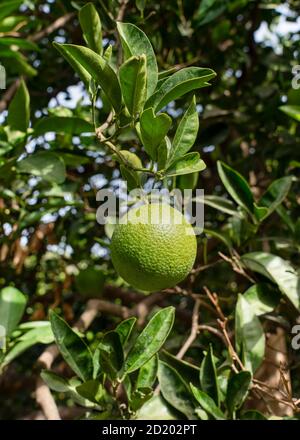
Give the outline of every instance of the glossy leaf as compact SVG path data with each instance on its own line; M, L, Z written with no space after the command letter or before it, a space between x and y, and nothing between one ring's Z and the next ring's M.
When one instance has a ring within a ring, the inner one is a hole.
M266 277L278 286L282 293L286 295L296 308L300 309L300 288L299 277L290 263L278 256L269 253L261 252L251 252L253 253L244 254L241 259L244 265L249 269L255 272L257 272Z
M180 158L191 149L192 145L193 146L197 136L199 125L199 121L198 114L196 108L196 101L194 96L192 101L187 110L183 116L179 124L174 137L170 154L169 162L170 164Z
M146 98L147 89L146 62L146 58L145 54L140 56L134 56L128 59L120 68L119 72L120 82L123 98L126 106L130 114L134 117L142 111Z
M89 380L78 386L76 388L77 393L85 399L95 403L99 403L102 399L104 397L105 391L101 383L97 380Z
M183 380L176 370L160 360L158 370L158 376L161 393L170 405L182 413L190 420L195 419L194 411L194 407L192 403L191 396L188 386Z
M137 379L135 388L137 389L144 388L151 388L153 385L156 379L158 367L158 357L159 356L155 355L147 362L140 368Z
M174 307L167 307L157 312L151 319L140 335L138 337L127 356L124 367L125 373L130 373L140 368L158 352L164 343L172 328L174 321L175 311Z
M115 380L117 377L119 371L122 367L124 359L123 350L120 339L119 335L116 331L112 331L105 334L98 346L100 356L99 361L101 370L108 375L111 380Z
M200 377L201 389L213 399L218 407L220 403L220 393L215 362L213 354L213 348L210 344L209 349L204 358L201 364L200 373Z
M162 113L156 116L155 115L151 107L143 112L140 118L140 129L141 139L144 146L145 150L154 161L158 160L157 159L157 149L163 140L169 130L171 126L172 121L170 117L166 114Z
M193 394L195 398L201 406L207 413L211 415L217 420L225 420L226 418L224 414L222 412L218 407L213 399L206 393L198 388L196 388L191 382L190 386Z
M49 387L51 389L57 392L66 392L69 390L69 386L67 380L53 372L49 370L42 370L41 372L41 376L42 378Z
M27 173L33 175L38 176L47 181L58 183L62 183L65 179L65 165L63 161L57 154L48 152L39 152L28 156L17 163L18 170L22 173Z
M19 131L26 132L29 126L30 114L30 99L28 91L24 80L21 80L20 84L14 96L9 105L8 110L7 124L9 125L10 130L15 131Z
M173 163L166 171L166 176L170 177L198 172L203 170L207 167L204 162L200 157L199 152L192 152L186 154L180 159Z
M227 393L226 400L227 406L231 414L241 407L243 403L247 396L252 377L251 373L248 371L242 371L233 375L230 379L228 383Z
M136 26L130 23L124 23L118 22L117 25L118 31L120 35L123 49L126 60L127 59L133 56L138 56L145 55L147 60L147 97L149 97L154 91L156 87L158 76L158 71L156 59L152 46L148 38L143 31Z
M111 105L117 113L121 110L122 98L120 85L116 74L112 68L101 55L97 54L88 48L71 44L60 45L69 56L77 61L91 76L95 81L103 90Z
M64 45L53 42L53 45L60 53L66 60L74 70L83 82L87 90L89 90L90 83L92 78L91 75L82 65L73 54L71 54L67 47L64 46Z
M20 337L10 350L8 352L4 359L3 364L5 365L9 363L17 357L19 356L25 351L31 347L39 343L44 344L49 344L53 342L54 338L49 321L47 326L45 326L31 329Z
M284 106L280 106L279 109L286 114L297 121L300 121L300 106L296 105L282 105Z
M16 327L21 319L25 310L26 302L26 298L24 294L19 290L13 287L4 287L0 292L0 325L4 327L6 332L6 336L9 336Z
M95 7L93 3L87 3L80 9L79 14L79 19L80 25L82 29L84 38L89 48L96 52L96 53L101 54L102 52L102 31L100 18Z
M128 340L136 323L137 320L134 316L123 321L117 326L115 330L119 335L122 346L124 346Z
M265 347L265 338L262 326L254 311L251 306L243 296L239 295L236 307L235 326L235 336L236 348L239 354L243 353L245 367L254 373L260 365L264 357Z
M239 212L237 211L235 206L232 201L225 198L225 197L210 195L205 195L205 197L195 198L193 200L211 207L221 212L223 212L232 216L239 217L241 216Z
M148 401L144 404L136 414L135 419L140 420L176 420L180 418L176 416L176 413L160 395L155 395Z
M92 377L93 369L92 356L90 350L83 340L78 335L64 320L51 310L50 316L50 320L54 336L59 349L63 357L72 370L84 381L88 380Z
M272 213L281 204L288 194L290 190L292 183L293 178L289 176L290 177L283 177L272 182L265 193L264 193L259 202L259 206L267 207L267 211L261 220L264 219Z
M245 293L244 291L243 297L247 300L255 314L259 316L260 315L273 311L275 307L279 304L281 296L279 292L275 287L271 287L268 283L260 283L259 284L255 284L249 288Z
M252 193L250 188L247 182L242 175L227 165L220 161L217 162L219 176L226 189L236 203L245 209L252 215L254 211L254 202Z
M211 85L207 82L216 76L215 72L211 69L196 67L188 67L180 70L169 77L163 82L157 92L149 98L145 105L145 108L153 107L155 112L157 112L172 101L177 99L191 91Z
M167 351L163 349L160 354L160 358L167 363L177 371L186 383L192 382L195 386L199 386L200 382L199 383L200 370L198 367L184 360L178 358Z
M72 134L76 135L84 133L90 133L94 132L94 128L92 124L81 118L77 117L73 117L64 116L66 117L58 116L51 116L49 117L45 117L38 120L34 127L34 136L39 136L49 132L60 133Z
M9 0L1 2L0 7L0 19L1 21L4 17L8 16L14 11L19 8L19 6L24 2L21 0Z

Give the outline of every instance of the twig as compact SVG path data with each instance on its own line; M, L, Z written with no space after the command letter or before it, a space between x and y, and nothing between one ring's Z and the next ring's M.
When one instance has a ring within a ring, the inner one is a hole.
M191 332L189 336L179 351L176 356L178 359L182 359L185 354L195 340L197 336L199 329L199 323L198 325L199 320L199 316L200 300L196 298L195 303L193 310Z
M6 91L3 96L0 102L0 112L1 112L7 108L8 104L12 98L20 83L20 79L15 80Z
M28 37L28 40L35 42L52 33L56 30L64 26L69 20L75 16L75 13L71 12L73 13L68 13L61 17L60 17L48 26L40 31Z
M42 379L39 377L37 381L35 396L37 402L40 406L47 420L59 420L61 419L57 406L48 386L44 383Z
M216 328L209 325L204 324L200 324L198 327L198 330L201 331L207 331L217 336L218 337L226 344L226 340L222 332L221 332L217 329Z

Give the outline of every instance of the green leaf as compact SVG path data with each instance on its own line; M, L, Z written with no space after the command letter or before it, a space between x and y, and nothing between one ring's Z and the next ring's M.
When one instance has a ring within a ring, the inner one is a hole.
M40 50L38 46L34 43L25 39L21 38L9 37L1 37L0 42L0 48L1 46L1 45L6 46L15 46L20 48L21 49L25 50L38 51Z
M104 335L98 346L100 356L99 361L101 370L108 375L111 380L115 380L117 378L119 370L122 368L124 359L123 350L121 343L119 334L114 331L110 331Z
M95 81L103 90L110 103L116 112L117 114L121 110L122 100L121 88L116 74L112 68L101 55L97 54L90 49L83 46L68 44L62 44L58 46L63 47L63 48L67 54L81 64L84 69L88 72Z
M49 370L42 370L41 372L41 376L42 378L49 387L51 389L57 392L68 392L69 390L69 386L67 380L66 380L62 377Z
M153 107L155 112L157 112L172 101L177 99L191 91L211 85L207 82L216 76L216 73L211 69L196 67L188 67L180 70L169 77L164 81L157 92L146 101L145 108Z
M102 53L102 31L100 18L95 7L93 3L87 3L80 9L79 14L79 20L80 24L83 34L85 40L90 49L97 53L101 55Z
M179 176L177 182L176 187L177 187L183 191L185 190L183 189L195 189L197 185L199 176L199 172L195 172L187 175L183 175Z
M241 407L243 403L247 396L252 377L251 373L248 371L242 371L233 375L229 380L228 384L226 400L227 406L231 414Z
M6 336L9 336L16 327L21 319L25 310L26 302L26 298L24 294L19 290L13 287L4 287L0 292L0 325L4 327L6 332Z
M125 362L124 369L125 373L130 373L140 368L158 352L167 338L172 328L174 322L175 308L170 306L159 311L154 315L137 339L129 352Z
M236 348L239 354L243 353L245 367L254 373L260 365L264 357L265 347L265 338L262 326L254 311L251 306L243 296L239 294L236 306L235 325L235 336Z
M25 24L26 24L28 20L28 17L20 15L16 16L9 16L1 20L0 25L0 32L7 33L5 32L10 32L14 31L17 26L20 25L21 28L21 22L23 26Z
M8 352L4 359L4 365L9 363L24 352L24 351L38 343L47 344L52 343L54 340L53 333L51 329L50 323L46 326L31 329L20 337L16 343Z
M28 91L24 80L21 80L20 84L8 108L8 112L7 123L12 131L21 131L25 133L29 125L30 115L30 99Z
M137 389L147 388L151 388L153 385L156 379L158 367L158 357L159 356L155 355L140 368L138 376L135 387Z
M147 59L147 97L151 96L151 95L155 90L158 78L158 71L156 59L153 49L150 42L144 32L134 25L129 23L124 23L118 22L117 26L121 41L125 58L127 59L133 56L140 56L144 54Z
M76 387L76 390L79 395L88 400L95 403L99 403L102 399L104 397L105 391L101 383L97 380L90 380Z
M38 120L34 127L34 137L39 136L49 132L78 135L84 133L94 133L94 126L82 118L76 117L49 116L51 117L45 117Z
M244 292L243 296L247 301L251 305L252 309L257 316L273 311L275 307L279 304L281 295L276 288L272 287L266 283L258 283L260 284L255 284L249 288L246 292Z
M139 157L135 154L127 150L120 150L117 154L113 155L113 159L120 163L120 169L123 179L127 181L127 185L129 191L136 188L140 186L141 182L141 172L133 170L134 168L138 169L142 169L142 163Z
M167 363L177 371L186 383L192 382L195 386L199 386L200 369L194 365L181 359L177 358L166 350L162 350L161 355L160 353L160 358Z
M210 195L205 195L205 197L195 198L192 200L202 203L215 209L221 212L223 212L232 216L239 217L241 217L240 213L237 211L235 206L232 201L225 198L225 197Z
M123 98L126 106L130 114L134 117L142 111L146 98L146 88L147 84L146 69L146 58L145 54L140 56L134 56L128 59L120 68L119 72L120 82Z
M115 332L117 332L119 335L122 346L124 346L128 340L135 325L137 320L134 316L123 321L116 327Z
M67 61L83 82L87 90L89 90L91 79L92 78L89 72L82 65L77 59L74 55L72 55L68 49L69 48L64 47L64 45L54 42L53 41L53 45Z
M257 272L266 277L278 286L281 292L288 297L297 309L300 309L300 288L299 277L295 270L289 262L278 256L269 253L261 252L251 252L253 253L244 254L241 258L242 263L249 269L255 272Z
M236 171L224 163L219 160L217 164L219 176L226 189L236 203L245 209L251 214L255 213L254 212L254 201L252 193L250 188L246 180Z
M157 150L157 162L158 170L160 170L165 169L172 146L171 143L170 139L166 135L165 137L159 146Z
M194 411L194 407L192 403L191 395L187 384L183 380L176 370L171 367L167 364L159 360L158 373L158 378L161 392L163 396L170 405L182 413L190 420L195 419Z
M214 400L207 394L203 391L197 388L191 383L190 382L190 386L193 394L195 398L204 410L211 415L217 420L225 420L226 418L224 414L222 412L217 406Z
M180 158L191 149L195 142L197 136L199 125L199 121L198 114L196 108L196 100L194 96L190 105L181 120L176 131L172 145L172 148L170 153L169 162L170 164Z
M19 8L19 7L23 2L23 0L11 0L7 1L1 2L0 7L0 19L1 21L4 17L8 16L14 11Z
M175 420L179 419L175 413L165 400L159 395L155 395L140 408L135 417L136 420Z
M84 381L86 381L92 378L93 368L92 356L90 350L83 340L78 335L62 318L58 316L55 312L51 311L50 314L50 320L54 336L59 349L63 357L72 370Z
M259 206L267 207L267 212L261 220L266 218L268 216L281 204L288 194L290 190L292 183L293 178L290 176L278 179L271 183L271 184L261 198L259 202Z
M300 121L300 106L296 105L284 105L279 107L279 109L283 112L297 121Z
M166 171L166 176L168 177L182 175L197 172L204 170L206 166L204 162L200 157L199 152L192 152L186 154L180 159L173 163Z
M157 150L170 128L171 126L172 120L167 114L163 113L156 116L155 115L151 107L143 112L140 118L140 129L141 139L144 146L145 150L151 158L152 160L157 161Z
M233 245L229 235L227 231L217 231L204 228L203 231L206 235L216 238L227 246L230 251L233 247Z
M209 349L204 358L201 364L200 373L200 381L202 390L206 393L213 399L218 407L220 403L220 393L215 363L213 355L213 349L210 343Z
M48 152L39 152L31 155L17 162L17 166L18 170L22 173L26 173L41 177L44 180L56 183L62 183L65 179L66 172L64 162L57 154Z

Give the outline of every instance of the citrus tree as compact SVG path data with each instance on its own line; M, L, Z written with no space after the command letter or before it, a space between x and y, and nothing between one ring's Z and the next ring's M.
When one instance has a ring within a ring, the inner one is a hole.
M300 306L299 285L298 154L299 95L291 86L290 71L281 67L282 60L292 65L293 42L281 41L281 53L254 39L261 21L274 24L280 15L277 3L237 1L224 3L217 0L185 5L181 2L156 3L121 1L32 3L17 0L0 4L0 59L6 70L7 87L0 102L2 125L0 131L0 343L0 386L6 392L1 417L26 417L23 405L42 409L45 418L142 419L262 419L276 417L297 418L299 385L297 352L294 338ZM153 201L148 198L152 189L165 191L190 190L192 204L205 206L204 228L199 231L160 195ZM103 224L97 223L100 188L120 195L118 215L125 210L122 197L132 190L126 224L111 217ZM13 377L25 377L18 389L25 399L11 412ZM265 75L266 64L272 60L274 69ZM298 6L289 2L291 18ZM195 191L204 187L204 199ZM167 210L173 218L165 225ZM149 215L159 221L150 222Z

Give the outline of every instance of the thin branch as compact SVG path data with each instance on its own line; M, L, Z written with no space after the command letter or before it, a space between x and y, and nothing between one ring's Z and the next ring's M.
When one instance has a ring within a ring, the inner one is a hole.
M54 399L51 393L49 388L39 376L37 382L35 396L37 402L40 406L47 420L61 420L59 412Z
M28 37L28 40L35 42L54 32L56 30L64 26L69 20L75 16L75 13L70 13L63 15L65 16L60 17L48 26L40 31Z
M193 310L191 332L189 336L179 351L176 356L178 359L182 359L183 357L190 347L195 340L197 336L199 329L199 323L198 325L199 320L199 316L200 300L196 298L195 303Z

